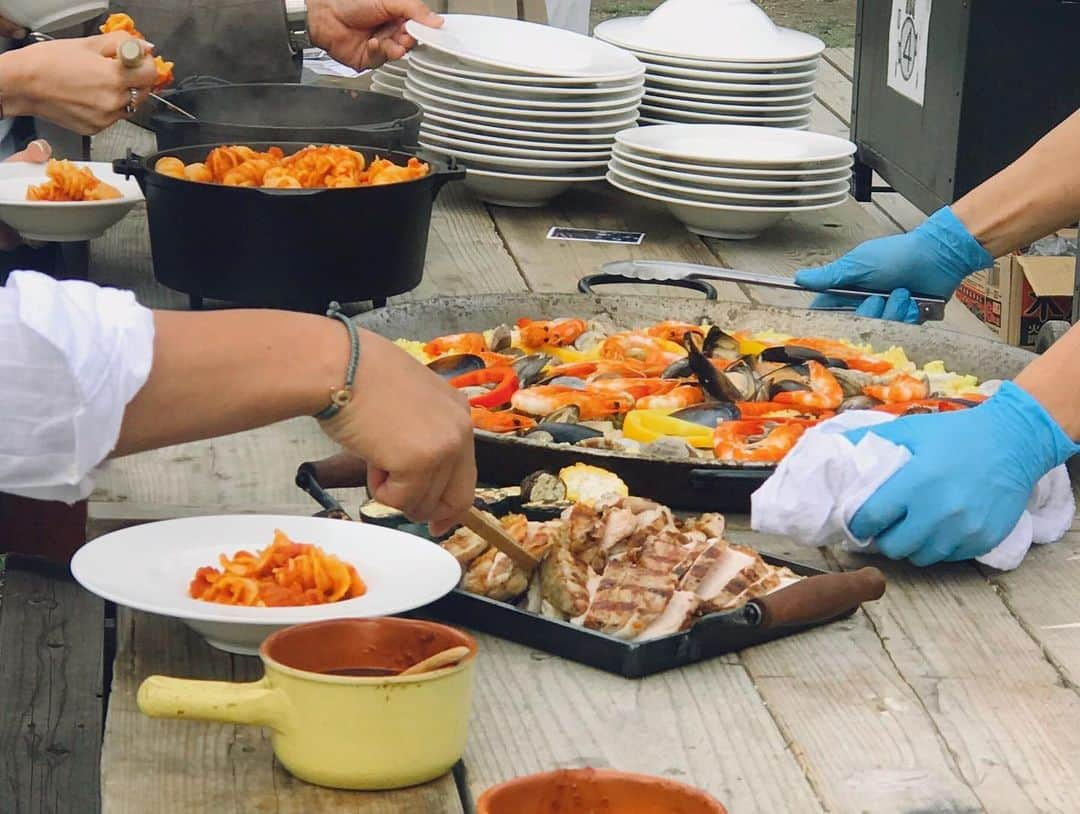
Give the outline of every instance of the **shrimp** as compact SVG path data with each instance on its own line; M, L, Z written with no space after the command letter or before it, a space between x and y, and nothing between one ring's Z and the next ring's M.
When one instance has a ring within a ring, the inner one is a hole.
M704 393L698 384L682 384L666 393L659 393L639 398L634 406L640 409L670 409L675 410L705 402Z
M893 365L887 361L869 356L858 349L844 342L837 340L822 338L806 337L791 339L784 343L787 346L798 346L818 351L827 357L843 360L852 369L864 372L878 374L886 373L893 369Z
M483 335L479 333L463 333L443 336L432 340L424 345L424 351L428 356L437 357L451 353L483 353L489 350L487 343Z
M507 411L494 411L481 407L473 407L470 412L474 428L497 433L504 433L533 427L537 424L532 418Z
M706 336L706 329L699 325L674 321L664 321L646 329L646 333L650 336L681 344L687 333L694 333L702 337Z
M794 421L790 422L781 420L774 421L755 419L720 422L715 429L713 436L713 449L716 459L727 462L740 462L775 463L784 457L795 445L807 428L805 423Z
M625 361L641 365L643 372L658 375L670 365L686 357L685 350L672 342L640 333L627 332L611 335L600 345L600 355L602 359Z
M929 386L927 380L904 373L899 373L878 384L869 385L863 388L863 394L887 403L910 402L928 398L929 392Z
M641 378L645 377L639 366L626 361L610 360L595 360L593 361L574 362L555 366L548 368L547 373L549 377L564 376L574 378L585 378L594 374L598 377L632 377Z
M587 326L585 321L581 319L571 318L548 321L534 321L523 318L517 321L517 326L519 330L519 338L522 345L533 348L547 345L561 347L572 345L586 330Z
M586 380L586 391L596 393L623 393L628 394L637 399L670 392L680 384L678 380L642 377L620 378L592 377Z
M810 391L786 391L778 393L774 396L774 400L781 403L798 405L802 407L831 410L839 406L844 398L842 387L835 377L826 367L815 361L808 361Z
M736 402L735 405L743 419L759 418L773 418L790 419L808 417L818 420L833 416L834 412L789 404L785 404L774 401L766 401L762 402Z
M581 420L593 420L606 418L623 413L633 408L635 399L627 393L593 393L556 385L540 385L516 391L511 398L511 404L514 409L531 415L546 416L564 407L572 405L578 408Z

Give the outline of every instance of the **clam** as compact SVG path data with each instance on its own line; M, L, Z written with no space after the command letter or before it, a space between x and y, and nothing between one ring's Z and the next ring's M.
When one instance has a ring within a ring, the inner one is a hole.
M427 364L428 368L444 379L451 379L464 374L485 368L486 364L481 357L471 354L458 354L441 357Z
M512 329L507 324L499 324L492 332L489 342L489 346L492 351L498 353L502 353L506 352L511 348L512 340Z
M558 409L548 415L540 422L541 424L560 423L579 423L580 419L580 410L577 405L571 404Z
M551 357L544 354L535 353L519 357L510 364L517 375L520 387L528 387L538 382L542 375L543 371L551 361Z
M641 454L658 457L686 459L698 457L696 452L683 438L664 436L642 447Z

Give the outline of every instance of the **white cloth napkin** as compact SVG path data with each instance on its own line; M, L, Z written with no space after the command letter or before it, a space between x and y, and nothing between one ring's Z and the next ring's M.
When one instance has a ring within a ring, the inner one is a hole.
M841 434L846 431L894 420L895 416L875 411L848 411L826 421L805 433L794 451L783 459L776 471L752 496L752 528L757 531L788 536L800 544L815 547L838 544L849 550L874 552L873 542L854 539L849 530L850 520L871 494L912 458L909 450L869 432L855 445ZM1058 466L1039 481L1019 522L1007 537L977 561L1002 571L1017 568L1032 544L1056 543L1072 525L1076 507L1066 466Z

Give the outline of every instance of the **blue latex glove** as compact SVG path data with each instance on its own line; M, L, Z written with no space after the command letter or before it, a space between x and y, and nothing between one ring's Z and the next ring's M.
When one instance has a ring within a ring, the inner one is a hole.
M1080 450L1033 396L1008 381L995 396L975 408L953 412L902 417L888 423L844 433L855 444L868 432L908 448L913 457L862 504L849 523L849 530L858 540L874 540L882 554L894 559L908 559L919 567L938 562L972 559L991 551L1013 530L1040 478Z
M867 297L856 311L861 315L914 323L919 322L918 311L908 292L939 296L948 299L967 275L992 265L994 259L974 238L949 207L943 207L912 232L867 241L835 261L818 268L800 270L794 278L799 285L814 290L836 287L852 287L894 292L887 304L883 297ZM818 295L811 306L818 308L857 304L857 299L832 295ZM899 295L897 289L906 289Z

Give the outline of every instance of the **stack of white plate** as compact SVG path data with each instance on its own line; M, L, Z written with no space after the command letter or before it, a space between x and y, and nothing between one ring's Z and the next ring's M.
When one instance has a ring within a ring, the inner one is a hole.
M419 143L433 153L456 158L467 170L465 183L484 201L511 206L540 206L574 184L603 180L617 132L636 125L645 69L631 55L615 47L569 31L506 18L446 14L443 27L435 30L410 21L406 28L421 44L411 52L404 94L424 110Z
M400 97L404 94L409 55L407 53L404 58L384 64L372 72L371 83L371 89L377 92Z
M764 11L749 0L668 0L648 16L608 20L595 28L595 37L629 51L646 66L646 90L641 109L641 123L723 123L805 129L809 124L815 74L824 43L815 36L776 26Z
M839 205L847 199L855 144L834 136L796 130L734 125L668 124L619 132L607 177L610 183L623 191L661 203L693 233L729 239L750 239L795 212L819 210Z

